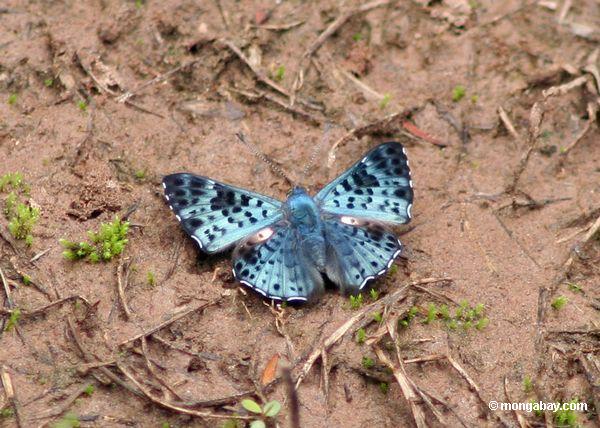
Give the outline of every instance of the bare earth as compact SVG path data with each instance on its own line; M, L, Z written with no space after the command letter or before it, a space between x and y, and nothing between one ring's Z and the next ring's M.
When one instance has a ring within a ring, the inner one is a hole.
M34 1L4 0L0 6L0 175L20 170L31 188L29 203L42 209L31 248L9 236L6 217L1 216L0 265L5 278L0 316L5 327L14 306L23 312L16 328L0 332L0 363L3 375L0 391L0 427L54 426L66 413L76 414L82 427L221 426L230 415L248 416L241 403L243 392L255 400L278 400L284 406L270 426L294 426L282 368L290 367L296 379L308 357L350 318L363 312L370 321L369 295L360 309L351 309L348 297L331 290L314 306L285 307L278 313L256 294L233 283L229 255L207 257L186 237L162 198L161 176L187 170L284 200L290 186L235 139L238 131L313 194L379 142L398 139L407 147L415 189L412 224L398 232L407 249L392 273L375 284L382 300L427 277L452 279L410 288L383 311L383 321L366 324L367 343L357 344L354 324L322 357L317 359L298 388L300 427L399 427L426 424L430 426L552 426L554 415L488 410L488 401L578 401L588 403L588 412L575 412L580 426L597 426L600 402L599 283L600 149L598 144L600 5L597 1L379 1L367 4L354 1L282 2L163 0ZM105 264L64 260L58 239L83 240L87 231L126 213L132 225L125 254ZM462 300L485 305L486 328L452 329L441 318L425 323L429 303L447 304L453 314ZM185 310L212 303L175 321L144 341L123 342ZM398 355L405 360L439 355L434 361L405 363L405 376L412 381L403 391L385 361L398 368ZM419 311L408 327L390 332L413 304ZM119 268L130 315L127 319L117 292ZM76 297L32 315L33 310L70 295ZM305 176L302 171L316 148L315 164ZM343 137L332 162L328 163L328 150ZM560 310L550 306L561 295L569 300ZM264 369L278 353L277 372ZM371 358L376 366L365 369L363 357ZM96 387L92 394L81 393L89 383ZM179 410L165 408L167 403L180 403ZM154 273L157 283L149 285L148 272ZM24 273L38 286L23 283ZM262 380L279 379L265 388ZM11 382L15 396L6 396ZM416 394L411 406L405 397Z

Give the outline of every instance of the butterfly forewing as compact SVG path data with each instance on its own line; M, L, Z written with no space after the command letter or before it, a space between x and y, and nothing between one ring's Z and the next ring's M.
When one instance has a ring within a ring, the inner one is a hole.
M362 159L330 183L315 196L317 203L324 212L370 219L391 223L402 224L410 221L413 196L412 184L408 162L405 151L401 144L396 142L389 142L378 146L372 150Z
M166 199L187 233L197 241L203 251L210 253L218 252L224 250L255 232L279 221L283 218L280 201L255 193L211 180L207 178L187 173L181 173L164 176L163 183Z
M292 230L287 223L281 223L261 230L240 244L234 252L233 260L235 277L241 282L256 290L268 298L286 301L306 301L319 294L323 288L323 278L313 264L309 263L299 249L296 231Z
M327 245L327 276L340 287L342 291L354 294L361 290L366 284L370 280L384 274L391 265L396 257L401 253L402 246L396 237L382 225L372 221L346 216L330 217L324 220Z

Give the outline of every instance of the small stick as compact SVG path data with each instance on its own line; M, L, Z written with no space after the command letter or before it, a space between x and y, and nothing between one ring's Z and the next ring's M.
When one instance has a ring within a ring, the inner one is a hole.
M584 236L582 240L580 241L579 245L585 245L600 229L600 215L592 225ZM574 255L572 252L567 260L563 265L563 269L566 273L569 270L574 261Z
M289 402L290 416L290 426L293 428L301 428L300 419L300 406L297 391L294 385L290 369L285 367L282 371L284 381L286 385L286 389Z
M0 267L0 276L4 289L6 296L6 301L9 308L11 309L14 307L14 303L12 299L12 296L10 288L4 274L2 269Z
M587 110L589 119L586 121L585 125L581 131L577 134L572 142L562 151L561 150L561 155L566 156L583 138L588 132L596 121L596 117L598 110L597 104L594 102L589 102L587 105Z
M202 418L225 419L230 419L249 420L254 418L250 416L228 415L223 415L206 412L202 412L178 406L171 403L158 397L153 394L133 376L132 372L125 368L121 363L117 362L116 364L118 369L142 392L142 394L152 402L162 407L179 413Z
M563 4L559 12L558 19L557 18L558 23L562 25L563 24L568 13L572 5L572 0L564 0Z
M2 383L5 393L7 403L11 405L13 409L17 423L17 427L21 428L23 425L21 419L20 411L15 391L10 375L8 371L7 366L3 365L0 368L0 379Z
M312 351L303 366L296 380L295 388L297 389L316 361L322 354L323 351L327 351L351 329L361 321L366 316L374 312L379 311L386 306L390 305L406 298L408 289L413 286L418 285L449 281L452 279L446 278L426 278L403 286L394 292L369 305L365 306L355 315L350 318L325 339L321 345Z
M194 312L202 310L207 307L212 306L218 303L218 301L213 301L207 303L184 310L178 314L173 316L168 320L159 324L120 343L119 346L122 346L135 341L143 337L147 337L183 318Z
M580 353L577 358L585 372L586 379L590 385L592 392L592 396L596 410L600 405L600 379L597 374L595 374L590 366L588 359L589 357ZM600 423L600 414L596 413L596 418Z
M81 395L85 393L92 384L86 384L79 387L79 388L66 398L64 402L54 410L39 414L34 417L35 420L47 418L51 418L60 416L69 409L69 408Z
M511 121L506 112L500 105L498 108L498 113L501 120L503 124L508 131L515 140L520 144L523 142L522 137L519 135Z
M79 295L73 295L52 302L35 309L31 310L21 310L21 317L31 317L37 315L46 311L56 306L61 305L66 302L73 300L80 299L89 307L90 303L83 297ZM14 311L0 308L0 315L9 315Z
M297 21L296 21L284 24L270 24L256 25L252 25L251 28L255 28L268 30L273 31L286 31L301 25L305 23L305 21L301 20Z
M529 147L521 159L513 175L513 179L510 185L506 189L506 193L513 195L515 191L521 176L527 165L530 157L535 147L540 131L540 127L543 117L544 111L537 101L532 107L530 115L530 121L528 141Z
M130 263L131 263L129 258L120 257L120 260L117 269L117 287L119 299L123 308L126 318L129 319L132 317L131 312L128 306L124 290L127 286L123 279L124 275L126 276L125 270L129 267Z
M52 248L51 246L50 248L49 248L38 253L31 258L30 261L32 263L36 261L43 256L49 252Z
M148 354L149 353L148 348L146 336L141 338L142 350L142 354L144 358L147 367L150 372L159 382L161 384L175 397L179 400L182 400L178 393L160 376L158 374L154 368Z
M561 95L565 94L571 90L583 85L586 84L589 79L589 75L583 75L571 81L559 86L554 86L543 91L542 90L542 94L544 98L548 98L552 96Z

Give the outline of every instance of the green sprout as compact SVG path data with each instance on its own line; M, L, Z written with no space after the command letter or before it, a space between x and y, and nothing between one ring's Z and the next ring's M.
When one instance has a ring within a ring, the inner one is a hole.
M79 428L80 426L80 422L77 415L73 413L69 412L63 418L53 425L52 424L52 428Z
M22 203L18 203L9 220L8 229L15 238L21 240L25 240L25 242L28 246L32 246L33 240L32 231L40 216L40 209L38 208L31 207Z
M568 298L564 296L558 296L551 304L552 308L558 311L559 310L563 308L567 303L568 302Z
M0 418L9 418L13 416L14 416L14 409L13 411L12 407L6 407L1 410L0 411Z
M9 218L15 215L15 208L17 204L17 196L15 192L11 192L7 197L5 201L5 207L4 212L6 217Z
M23 274L22 277L23 284L27 286L31 284L32 282L32 280L30 276L26 274Z
M142 8L144 4L143 0L135 0L135 7L138 9Z
M447 321L448 320L452 317L450 317L450 312L448 307L446 304L442 304L439 308L439 314L443 320Z
M575 428L579 426L577 422L577 415L574 410L566 409L560 409L555 411L554 419L558 427L564 427ZM578 399L575 398L568 403L562 403L565 404L573 404L578 403Z
M465 87L461 85L458 85L453 88L452 93L452 100L453 102L457 102L461 100L465 95L466 91Z
M530 376L526 375L523 380L523 391L526 393L530 393L532 390L533 392L533 382Z
M583 294L584 292L582 288L582 287L575 283L567 283L569 290L575 293L581 293Z
M392 277L396 275L398 271L398 266L394 264L389 268L387 275L390 277Z
M117 216L112 223L101 223L99 232L88 231L88 237L90 242L74 242L63 239L58 240L65 249L63 255L66 259L74 261L82 259L86 259L90 262L95 263L101 261L109 261L114 257L122 253L128 241L127 236L129 225L129 221L121 221Z
M480 319L476 322L475 327L478 330L482 330L486 328L489 323L489 319L484 317Z
M14 190L18 190L21 189L26 190L26 187L24 183L23 176L20 172L15 172L13 173L9 173L5 174L0 177L0 192L3 192L11 188Z
M366 332L364 328L361 328L357 330L356 337L356 341L358 344L362 344L365 342L366 336Z
M284 77L285 73L285 66L283 65L281 65L276 68L274 76L275 80L280 81L282 81Z
M414 306L409 309L409 310L406 316L398 322L400 327L408 327L413 318L417 315L419 311L418 307Z
M156 280L155 275L152 271L148 271L147 274L147 281L148 285L152 286L156 285Z
M79 100L77 103L77 107L83 112L87 112L87 107L88 107L87 103L83 100Z
M87 385L83 392L87 395L90 396L94 393L95 389L94 385L92 384L88 384L90 385Z
M21 316L21 312L19 308L14 308L11 312L8 320L5 327L5 331L10 331L15 328L17 327L19 321Z
M143 180L146 176L146 170L136 170L134 174L135 178L139 180Z
M373 289L371 289L369 293L372 300L374 301L378 300L379 296L379 292L377 290Z
M16 104L17 102L17 94L13 93L11 94L10 94L7 100L8 104L12 106Z
M374 313L373 314L373 318L377 323L381 323L383 319L381 312L376 312Z
M44 80L44 85L47 87L52 87L54 82L54 79L52 78L48 78Z
M359 32L353 34L352 39L356 42L357 42L364 39L363 35Z
M265 420L271 419L276 417L279 413L281 409L281 404L275 400L267 402L261 409L261 406L253 400L249 399L244 399L241 403L244 408L248 411L257 415L259 415L260 419L255 420L250 424L250 428L265 428L266 426Z
M438 314L438 310L435 304L431 303L428 306L427 316L423 323L428 324L432 322L437 319Z
M362 306L363 302L363 296L360 292L357 296L350 295L349 297L350 303L350 308L354 310L358 309Z
M384 394L387 394L389 390L389 384L386 382L381 382L379 383L379 387L380 391Z
M385 109L390 102L391 100L391 95L388 93L386 93L382 98L379 103L379 108L381 109Z
M365 356L364 356L361 363L364 368L366 369L370 369L374 367L375 366L375 362L372 358Z

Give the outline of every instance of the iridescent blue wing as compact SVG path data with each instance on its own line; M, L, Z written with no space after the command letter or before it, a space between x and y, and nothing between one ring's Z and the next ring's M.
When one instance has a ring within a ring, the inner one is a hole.
M228 185L216 182L207 178L187 173L179 173L166 176L162 179L166 199L186 232L197 242L202 250L208 253L213 253L222 251L251 234L283 219L282 203L272 198Z
M377 146L365 155L363 159L355 164L325 187L315 196L315 200L322 210L330 213L372 219L390 223L401 224L410 222L413 197L413 192L409 166L406 154L402 144L395 142L389 142Z
M237 280L257 291L264 296L273 299L287 301L306 301L319 295L324 289L322 276L312 263L308 262L301 251L296 234L285 222L262 229L237 246L233 256L233 272Z
M382 225L372 221L347 216L335 217L324 217L324 227L327 246L327 256L326 273L330 280L339 286L344 293L357 294L366 284L370 280L384 274L391 265L396 257L401 253L402 246L398 239Z

